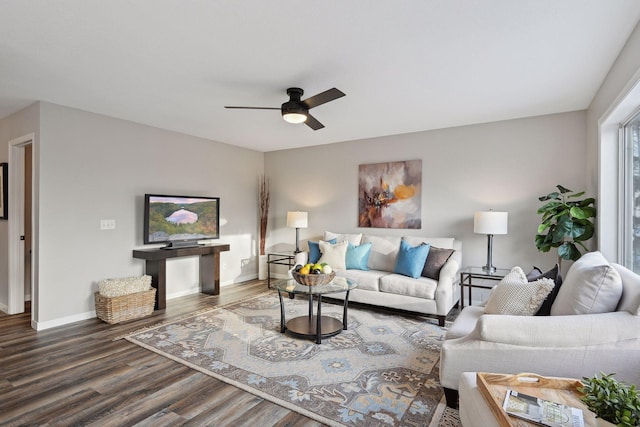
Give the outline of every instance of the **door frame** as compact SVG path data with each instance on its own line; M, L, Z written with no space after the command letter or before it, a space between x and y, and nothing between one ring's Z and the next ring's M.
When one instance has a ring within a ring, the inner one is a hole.
M25 165L25 146L32 143L32 160L35 152L35 134L31 133L9 141L9 164L8 219L8 268L9 272L8 291L8 314L24 313L25 298L24 285L24 242L21 238L25 232L24 221L25 181L24 177ZM31 315L33 324L34 315L37 311L37 288L34 278L34 271L37 264L35 258L38 250L33 250L34 256L32 260L31 277L31 292L32 306ZM36 228L32 226L32 249L36 248ZM32 216L31 221L33 226L35 208L33 204L34 192L32 190ZM32 167L32 187L34 182L34 167Z

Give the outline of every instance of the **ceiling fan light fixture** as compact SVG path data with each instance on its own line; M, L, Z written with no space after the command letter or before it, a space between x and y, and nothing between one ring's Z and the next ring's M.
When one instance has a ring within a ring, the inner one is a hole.
M290 123L297 124L305 122L307 119L307 115L303 113L295 112L290 112L283 114L283 116L284 120Z

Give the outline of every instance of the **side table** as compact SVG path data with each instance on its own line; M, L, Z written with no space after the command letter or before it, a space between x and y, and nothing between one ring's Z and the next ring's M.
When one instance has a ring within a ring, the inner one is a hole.
M321 344L322 339L337 335L343 330L347 330L347 317L348 300L350 291L358 286L357 282L341 277L337 277L327 285L309 286L301 285L293 279L276 281L275 287L278 291L281 313L281 333L288 332L295 336L315 339L316 344ZM283 293L287 293L291 299L296 294L300 294L308 298L308 314L291 319L286 322ZM341 321L333 317L322 315L322 295L346 292L343 305L343 316ZM313 313L313 297L317 297L317 307L316 314Z
M465 299L464 292L464 288L468 287L469 306L472 302L472 288L492 289L493 285L482 283L473 283L473 279L478 279L498 281L504 278L510 271L509 269L502 269L498 268L493 272L489 272L480 267L471 266L473 267L469 267L463 268L460 273L461 296L460 301L461 309L464 308L464 303Z
M267 253L267 281L268 289L271 289L271 276L270 271L273 264L283 265L287 265L291 269L294 265L295 259L295 255L293 251L283 251L285 252Z

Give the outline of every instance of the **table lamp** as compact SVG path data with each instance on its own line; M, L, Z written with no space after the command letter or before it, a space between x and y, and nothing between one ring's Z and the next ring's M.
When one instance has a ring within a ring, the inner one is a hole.
M480 234L486 234L488 238L487 251L487 264L481 268L488 273L493 273L497 270L492 264L492 252L493 236L496 234L507 234L508 224L508 212L497 212L491 210L487 211L479 211L474 213L474 232Z
M299 228L308 228L308 216L307 212L294 211L292 212L287 212L287 227L296 228L296 248L294 253L298 253L301 252L299 248Z

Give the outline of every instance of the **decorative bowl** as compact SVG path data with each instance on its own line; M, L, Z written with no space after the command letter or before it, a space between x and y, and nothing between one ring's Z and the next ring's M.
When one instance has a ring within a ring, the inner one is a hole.
M292 276L295 281L300 284L306 286L320 286L325 285L331 282L335 277L335 272L331 272L330 274L301 274L295 271L292 271Z

